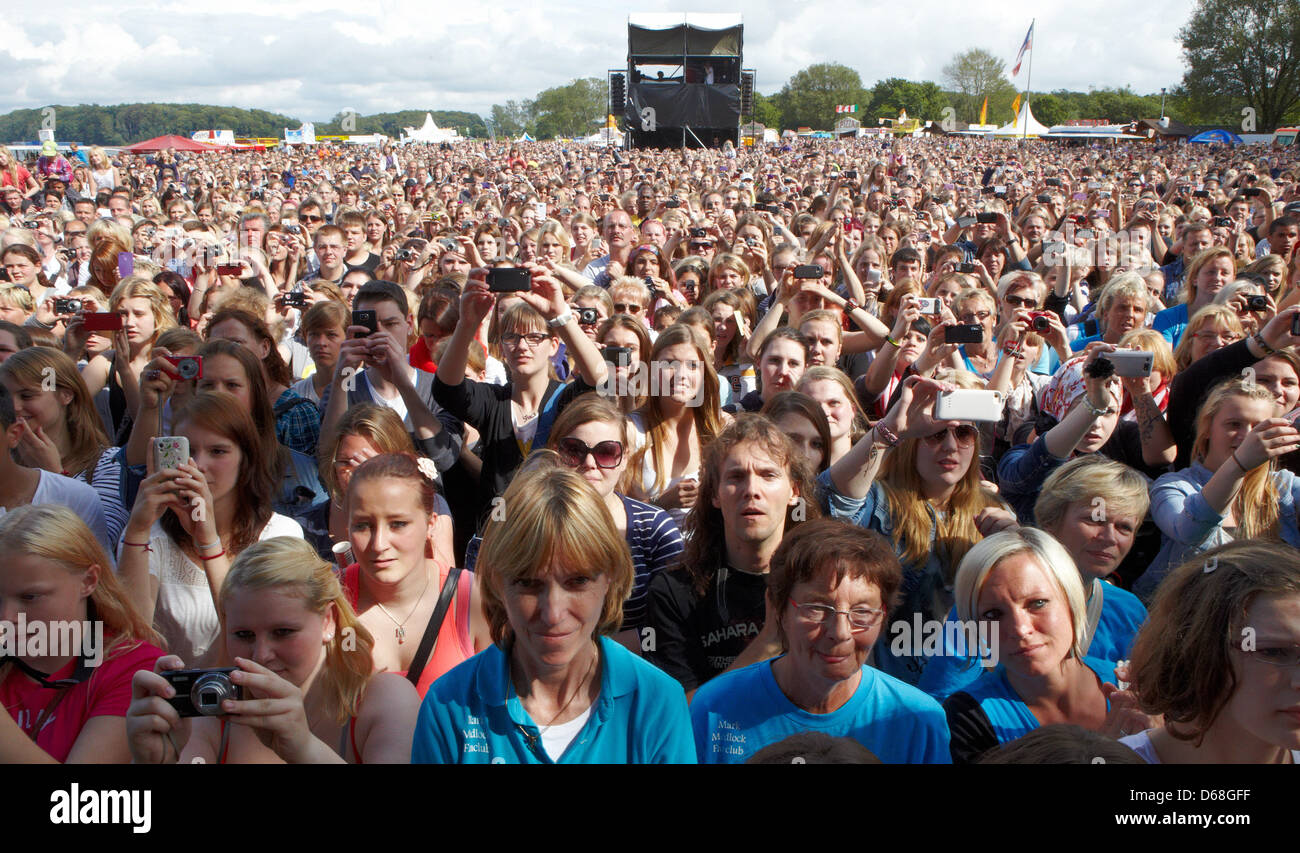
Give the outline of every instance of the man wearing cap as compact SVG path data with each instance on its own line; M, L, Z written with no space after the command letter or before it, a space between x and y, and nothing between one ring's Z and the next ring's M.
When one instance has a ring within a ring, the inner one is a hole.
M60 177L66 185L72 178L72 167L68 160L61 155L56 144L53 140L47 140L42 144L41 155L38 159L37 166L38 178L42 180L52 177Z

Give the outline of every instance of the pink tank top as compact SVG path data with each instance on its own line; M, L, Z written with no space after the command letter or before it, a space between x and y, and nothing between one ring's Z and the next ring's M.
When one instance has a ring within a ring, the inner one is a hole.
M436 645L427 662L416 686L421 700L436 679L475 654L470 629L470 606L473 572L462 571L458 579L456 592L452 605L442 623ZM359 597L359 585L360 573L359 563L354 563L345 570L342 585L351 604L356 608ZM423 636L424 625L418 631L408 630L407 640L418 645ZM445 581L449 568L439 572L438 591ZM396 673L404 677L408 674L403 671Z

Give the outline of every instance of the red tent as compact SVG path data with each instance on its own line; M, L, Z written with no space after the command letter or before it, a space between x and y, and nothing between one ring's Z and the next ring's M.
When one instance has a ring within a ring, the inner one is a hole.
M220 150L215 146L199 143L187 138L175 135L164 135L128 146L121 150L130 153L143 153L159 151L170 148L177 151L196 152Z

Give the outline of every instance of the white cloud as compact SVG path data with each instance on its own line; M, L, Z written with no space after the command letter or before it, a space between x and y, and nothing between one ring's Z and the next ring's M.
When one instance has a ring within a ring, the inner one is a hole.
M649 1L622 8L592 0L561 0L553 4L507 0L488 5L400 0L362 7L340 0L231 0L152 4L127 0L113 5L94 3L75 16L53 20L38 6L19 6L0 19L0 74L11 83L0 95L0 111L58 103L201 102L271 110L306 120L327 120L349 105L364 113L405 109L461 109L485 114L492 103L525 98L578 77L598 76L625 63L628 12L673 11L677 3ZM1128 85L1141 94L1178 84L1183 72L1177 32L1191 14L1185 0L1152 0L1136 8L1123 0L1096 0L1085 7L1045 9L1033 0L1009 0L994 7L952 0L842 4L816 0L711 3L711 11L742 12L746 25L744 65L757 69L759 91L775 93L794 72L815 62L840 62L858 70L866 85L890 76L941 81L942 69L954 54L973 46L988 49L1012 64L1030 20L1037 14L1033 76L1034 91Z

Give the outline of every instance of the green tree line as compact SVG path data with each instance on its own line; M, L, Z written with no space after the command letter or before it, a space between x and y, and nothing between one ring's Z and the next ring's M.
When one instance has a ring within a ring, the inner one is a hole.
M52 105L48 107L15 110L0 116L0 141L8 143L33 142L41 129L52 126L59 141L75 141L88 145L121 146L168 134L188 137L193 131L210 129L233 130L237 136L281 138L285 128L297 129L303 120L266 111L196 104L136 103L117 105ZM430 112L440 127L453 127L463 134L481 138L486 136L486 127L482 116L464 111L409 110L354 117L355 130L342 131L343 114L338 115L330 122L316 124L317 134L364 133L380 132L394 138L400 137L404 126L421 126L426 112Z

